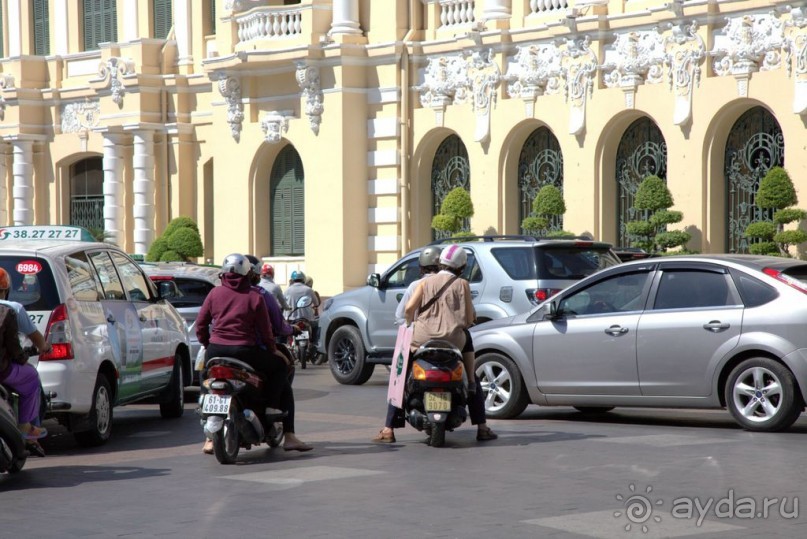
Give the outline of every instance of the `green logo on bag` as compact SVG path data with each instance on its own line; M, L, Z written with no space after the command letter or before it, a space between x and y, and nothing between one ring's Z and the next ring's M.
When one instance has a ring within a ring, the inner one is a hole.
M396 365L396 372L399 377L402 373L404 360L403 353L399 353L399 354Z

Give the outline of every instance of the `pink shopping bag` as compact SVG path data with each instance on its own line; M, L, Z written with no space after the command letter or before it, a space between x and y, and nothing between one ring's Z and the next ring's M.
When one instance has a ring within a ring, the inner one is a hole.
M409 359L409 352L413 331L411 327L401 325L399 328L391 367L388 391L388 403L398 408L403 408L403 399Z

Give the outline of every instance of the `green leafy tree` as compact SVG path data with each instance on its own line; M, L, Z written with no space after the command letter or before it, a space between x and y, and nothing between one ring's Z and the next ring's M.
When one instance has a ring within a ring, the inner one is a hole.
M164 262L181 261L188 261L192 258L203 256L204 250L197 224L191 218L182 216L174 219L169 223L162 235L153 242L146 256L146 261L160 261Z
M440 212L432 219L432 228L436 230L449 233L454 237L466 237L471 235L469 230L463 228L465 221L474 215L474 210L470 195L468 191L461 187L456 187L447 194L441 205Z
M560 189L553 185L544 185L536 195L533 201L531 214L522 221L522 228L529 234L541 236L561 238L574 236L569 232L561 230L550 230L552 219L564 215L567 209Z
M626 229L631 238L631 246L640 247L651 253L665 253L669 249L680 247L685 250L685 245L692 238L689 233L677 230L667 230L668 225L680 222L683 218L683 214L679 211L669 210L674 204L672 195L663 180L657 176L652 175L645 178L640 184L634 200L634 208L645 213L645 219L631 221L626 224Z
M797 223L807 218L807 212L801 209L790 207L798 204L798 198L793 183L785 169L781 167L772 167L762 179L754 201L760 209L774 209L773 221L755 221L750 223L744 232L744 236L752 240L749 246L749 250L752 254L790 257L789 246L799 244L807 241L807 232L799 228L788 230L784 229L785 225L792 223Z

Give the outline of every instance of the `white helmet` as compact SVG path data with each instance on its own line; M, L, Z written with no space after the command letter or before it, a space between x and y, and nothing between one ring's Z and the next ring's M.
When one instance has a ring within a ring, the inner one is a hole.
M440 264L453 269L458 269L464 267L467 262L467 255L463 247L457 244L453 244L443 249L440 255Z
M247 258L242 255L237 253L234 253L229 255L225 258L221 269L222 273L236 273L242 275L247 275L252 268L252 265Z

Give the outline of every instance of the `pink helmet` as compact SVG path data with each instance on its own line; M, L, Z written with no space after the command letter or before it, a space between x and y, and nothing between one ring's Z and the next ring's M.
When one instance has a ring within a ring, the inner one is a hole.
M467 261L467 255L463 247L456 244L453 244L443 249L440 255L440 264L441 264L453 269L459 269L466 265Z

